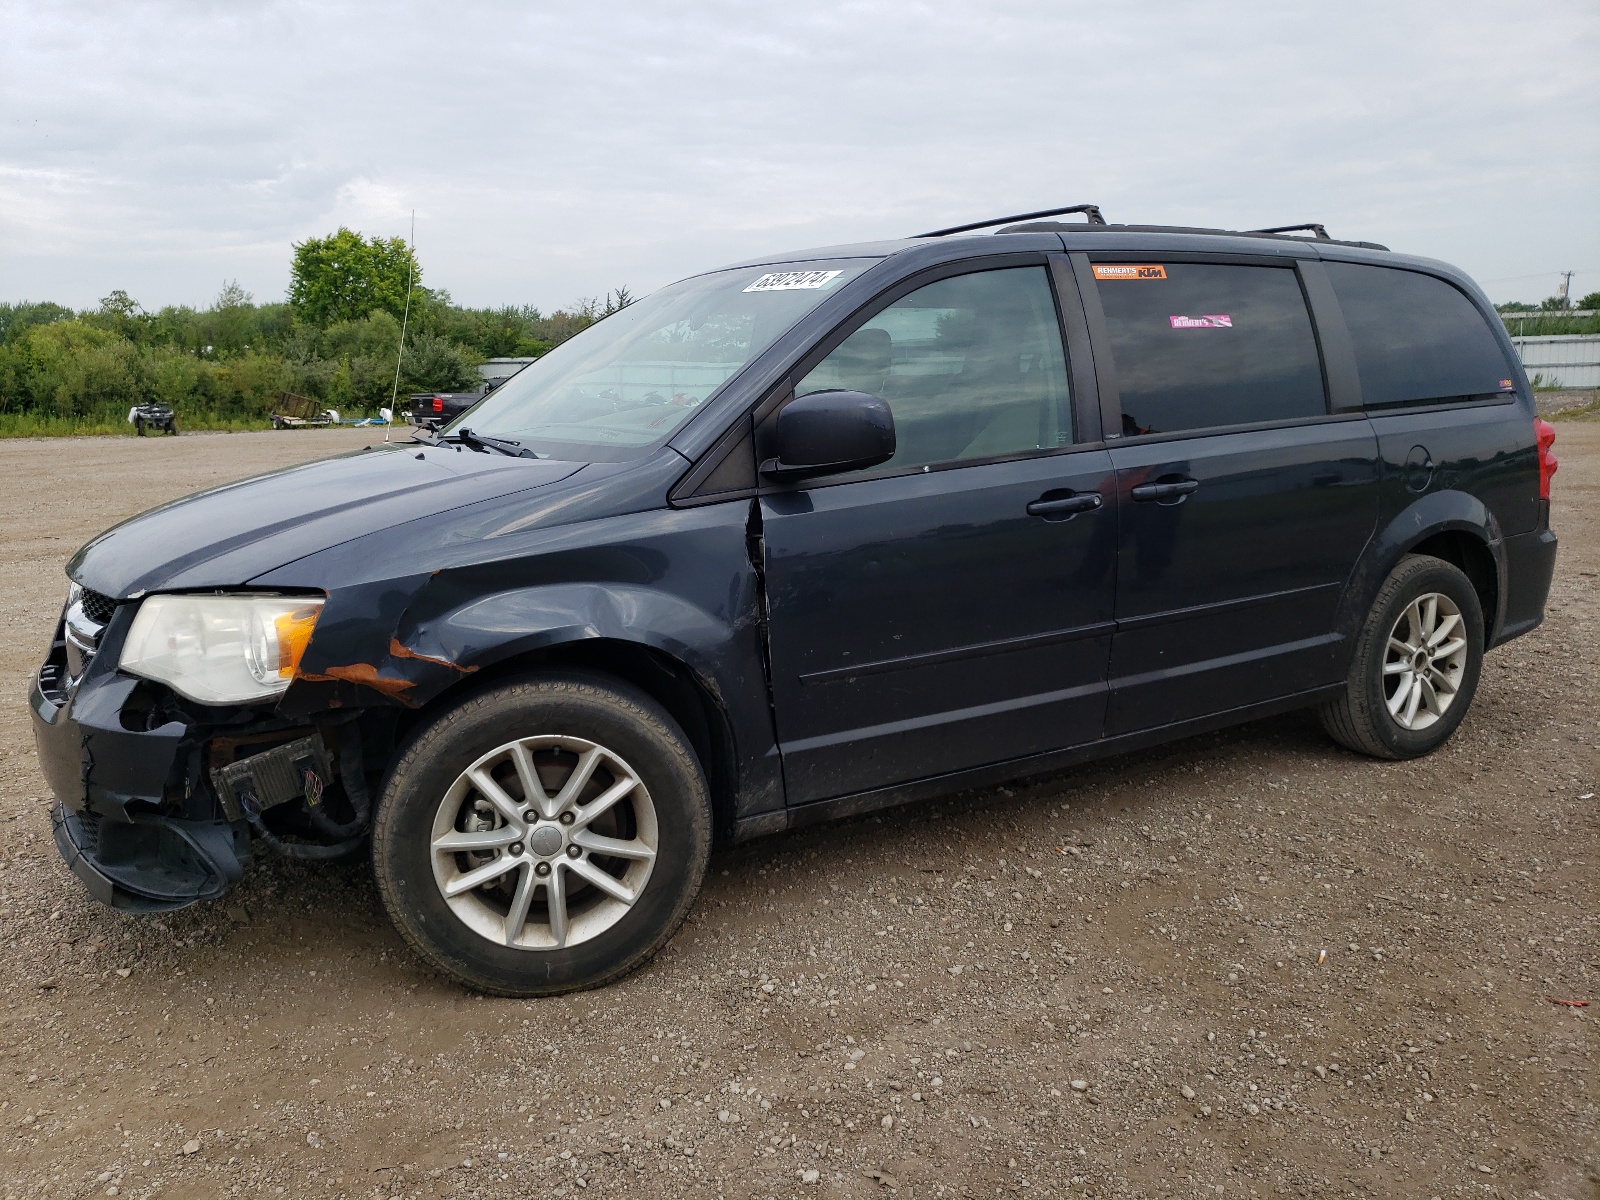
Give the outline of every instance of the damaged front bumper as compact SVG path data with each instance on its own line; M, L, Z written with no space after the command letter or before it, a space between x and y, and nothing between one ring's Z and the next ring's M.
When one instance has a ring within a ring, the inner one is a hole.
M249 833L239 825L148 816L127 823L107 822L87 809L74 812L58 801L52 813L53 834L61 856L96 900L116 909L135 912L167 911L221 895L238 879L249 856Z
M57 801L53 814L53 835L64 860L96 899L123 911L162 912L220 896L239 879L256 840L291 858L338 858L361 845L370 813L356 713L348 711L323 726L285 719L270 709L240 708L194 711L163 686L129 676L114 669L132 605L85 633L70 604L29 693L39 765ZM327 790L348 809L343 820L334 816L323 801Z
M72 687L53 688L52 682L68 683L64 672L52 675L49 659L31 687L30 703L40 766L57 800L53 816L53 834L64 860L98 901L126 911L163 911L219 896L237 881L250 854L250 836L244 821L229 821L209 795L195 796L184 769L193 745L189 727L172 721L150 729L128 728L137 722L136 681L125 677L82 678Z

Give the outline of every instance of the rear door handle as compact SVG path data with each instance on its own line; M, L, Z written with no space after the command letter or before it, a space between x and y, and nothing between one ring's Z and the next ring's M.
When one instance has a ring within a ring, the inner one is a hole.
M1064 496L1038 499L1028 504L1025 511L1030 515L1048 517L1063 517L1098 509L1104 504L1101 494L1097 492L1085 492Z
M1200 485L1198 480L1191 479L1141 484L1131 488L1130 495L1133 500L1142 502L1157 501L1180 498L1196 491Z

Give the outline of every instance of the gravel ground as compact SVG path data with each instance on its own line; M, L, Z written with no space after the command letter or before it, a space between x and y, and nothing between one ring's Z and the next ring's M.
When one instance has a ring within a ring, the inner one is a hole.
M1383 765L1336 750L1302 714L1251 725L1093 767L719 852L691 921L652 965L605 991L532 1002L478 999L420 968L385 921L364 867L315 869L259 860L227 899L159 919L122 917L91 902L56 857L22 695L65 591L61 568L76 545L111 522L193 488L365 443L366 431L0 442L0 509L10 518L0 571L6 600L0 764L0 1196L783 1196L1595 1196L1598 1171L1594 1009L1550 1002L1600 998L1596 917L1600 423L1562 422L1555 521L1564 541L1546 625L1490 657L1472 715L1449 746L1423 762Z

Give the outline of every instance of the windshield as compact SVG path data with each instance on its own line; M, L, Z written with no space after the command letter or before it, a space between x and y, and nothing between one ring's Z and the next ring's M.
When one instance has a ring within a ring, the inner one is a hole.
M465 426L474 434L516 441L536 454L578 461L621 461L639 456L668 437L738 369L773 342L825 296L873 264L875 259L846 259L724 271L675 283L601 320L522 370L447 428L446 435Z

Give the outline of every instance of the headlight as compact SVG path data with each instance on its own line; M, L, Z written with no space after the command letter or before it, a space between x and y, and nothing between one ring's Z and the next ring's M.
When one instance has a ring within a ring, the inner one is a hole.
M120 657L119 667L132 674L166 683L180 694L203 704L239 704L270 699L284 693L308 644L323 602L321 598L231 595L154 595L141 602Z

